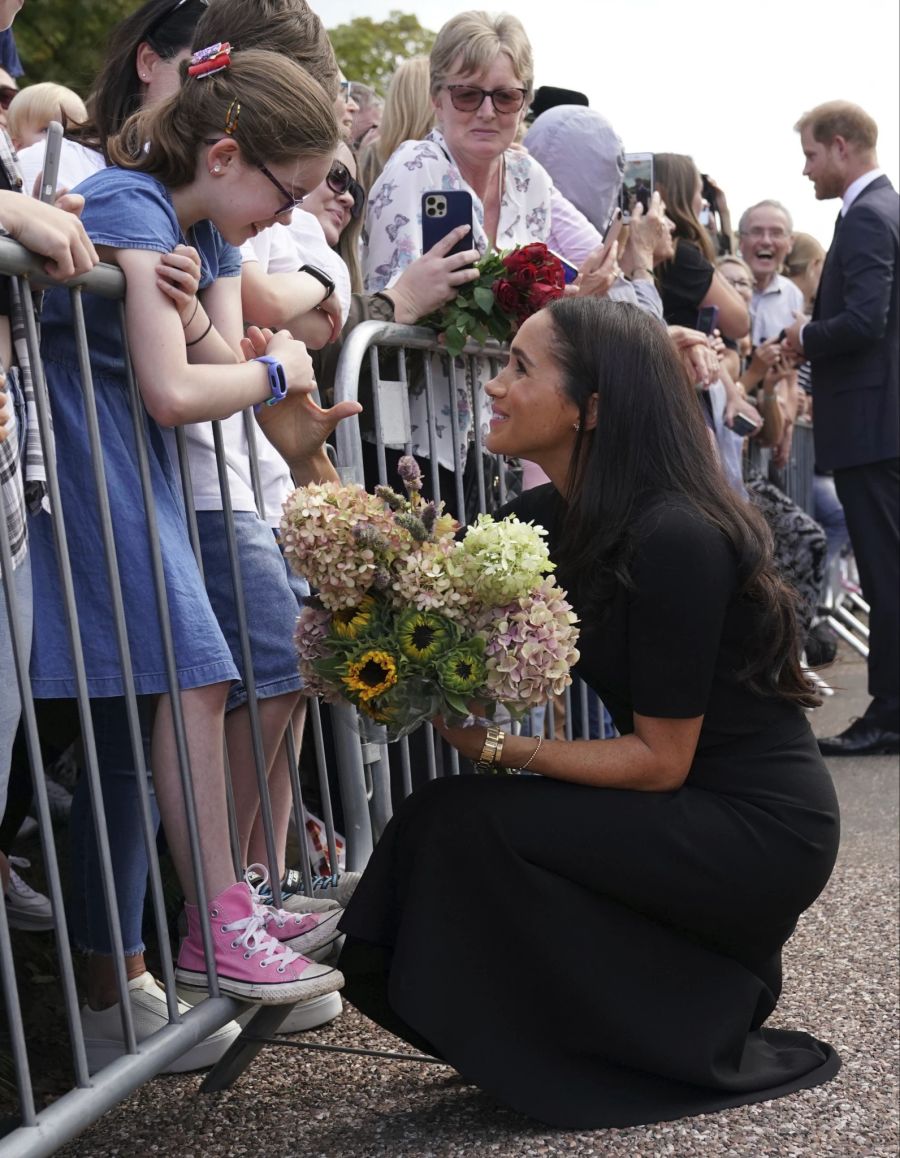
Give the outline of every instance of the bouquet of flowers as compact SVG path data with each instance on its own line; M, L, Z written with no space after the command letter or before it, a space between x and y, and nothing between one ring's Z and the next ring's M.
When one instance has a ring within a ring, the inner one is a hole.
M553 577L543 529L512 517L499 521L483 514L458 541L456 521L421 495L421 473L413 457L403 457L398 465L407 496L381 486L371 495L361 487L327 483L299 487L285 503L281 527L284 550L290 564L319 590L299 616L295 639L308 692L332 701L345 699L388 730L389 739L398 739L435 715L466 718L471 700L485 704L483 715L492 716L499 702L516 718L571 684L570 667L578 660L576 615Z
M475 264L480 278L460 287L456 297L439 310L421 320L421 324L437 330L444 335L446 349L451 356L457 356L470 338L483 345L490 337L505 343L528 317L564 293L565 279L561 261L542 243L533 243L504 253L489 252Z

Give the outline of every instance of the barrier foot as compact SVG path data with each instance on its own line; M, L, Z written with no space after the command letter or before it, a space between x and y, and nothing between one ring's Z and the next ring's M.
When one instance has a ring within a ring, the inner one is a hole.
M263 1039L275 1033L292 1009L293 1003L260 1008L247 1024L241 1034L208 1073L200 1087L201 1093L215 1093L230 1087L251 1063L266 1043Z

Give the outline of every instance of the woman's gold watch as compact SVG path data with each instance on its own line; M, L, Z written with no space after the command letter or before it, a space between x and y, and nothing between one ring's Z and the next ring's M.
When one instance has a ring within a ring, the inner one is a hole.
M505 737L505 732L499 728L491 727L487 731L481 754L475 765L477 771L484 773L492 771L499 765L502 754L502 750Z

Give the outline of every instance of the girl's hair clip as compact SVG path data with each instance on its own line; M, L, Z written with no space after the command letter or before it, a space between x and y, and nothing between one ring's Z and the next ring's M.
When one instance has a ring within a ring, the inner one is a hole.
M192 54L187 71L189 76L194 77L208 76L228 68L231 63L231 47L230 42L219 42Z

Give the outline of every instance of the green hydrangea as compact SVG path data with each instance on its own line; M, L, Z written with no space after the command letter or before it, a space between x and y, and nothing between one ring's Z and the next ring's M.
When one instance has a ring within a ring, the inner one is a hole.
M544 575L554 570L545 541L547 530L534 524L520 522L514 515L497 522L488 515L480 515L453 553L453 570L458 576L457 585L470 590L478 601L487 606L497 607L526 596L541 580Z

